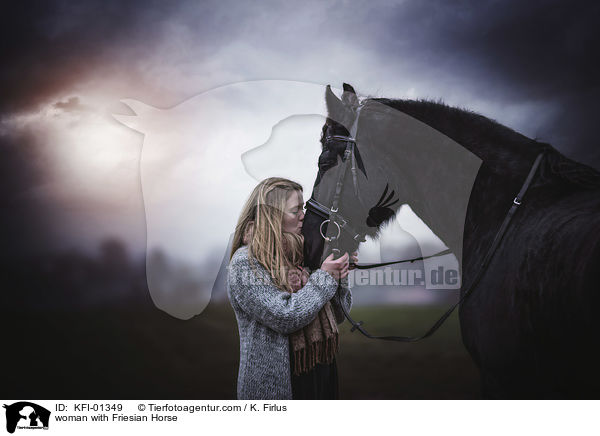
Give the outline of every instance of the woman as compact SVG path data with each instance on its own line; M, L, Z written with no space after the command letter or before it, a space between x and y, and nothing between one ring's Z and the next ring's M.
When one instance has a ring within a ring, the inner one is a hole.
M304 216L301 184L282 178L269 178L262 181L253 191L243 208L235 230L227 276L227 290L238 324L240 339L240 361L237 390L238 399L334 399L338 397L335 355L338 349L338 324L344 320L341 304L349 311L353 300L347 282L349 259L348 253L334 261L332 254L324 260L321 268L311 272L301 267L303 259L303 238L301 231ZM351 260L357 262L357 253L353 253Z

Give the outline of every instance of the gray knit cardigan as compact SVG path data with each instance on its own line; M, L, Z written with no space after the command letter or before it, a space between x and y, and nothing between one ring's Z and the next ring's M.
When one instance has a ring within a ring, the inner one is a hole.
M249 259L247 246L242 246L234 254L228 267L227 280L227 292L237 320L240 340L240 359L237 388L237 399L292 399L291 378L288 335L302 328L311 322L326 303L330 300L338 324L344 321L344 316L340 306L341 301L348 312L351 308L352 298L347 278L341 280L339 288L337 280L324 270L318 269L311 273L305 287L294 293L284 292L275 286L268 271L254 259Z

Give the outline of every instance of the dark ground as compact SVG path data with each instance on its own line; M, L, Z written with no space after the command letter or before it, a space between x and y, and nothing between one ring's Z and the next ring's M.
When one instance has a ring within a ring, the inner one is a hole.
M135 309L108 307L101 309L25 312L3 312L2 320L4 336L2 397L12 399L180 399L234 399L239 355L237 327L230 305L211 303L203 313L188 321L176 319L148 305ZM341 350L337 359L340 378L340 393L342 399L468 399L479 398L479 373L461 343L457 315L453 314L441 329L431 337L419 343L409 344L372 340L350 331L348 321L341 325ZM373 334L417 335L423 333L444 311L446 307L357 307L352 310L353 319L365 321L367 329Z

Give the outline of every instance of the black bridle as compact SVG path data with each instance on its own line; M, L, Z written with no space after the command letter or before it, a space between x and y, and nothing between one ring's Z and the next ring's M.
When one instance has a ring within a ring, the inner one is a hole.
M320 233L326 242L323 252L327 252L328 244L335 258L340 257L339 240L342 230L349 233L354 241L365 242L365 233L357 232L349 222L339 211L339 203L348 162L352 162L351 168L354 191L357 198L364 208L363 203L359 193L356 174L356 161L355 156L356 134L361 107L360 105L349 136L338 135L325 137L326 140L339 140L346 143L342 167L337 182L331 208L326 207L311 197L306 204L307 211L314 213L324 219L320 226ZM434 325L422 335L417 337L395 336L374 336L368 333L362 326L362 321L357 322L352 319L337 294L339 304L346 318L352 325L351 332L358 330L368 338L406 342L415 342L430 336L444 323L458 305L462 304L480 281L502 239L517 208L522 204L522 200L530 184L545 153L545 148L536 158L520 190L514 200L480 266L474 279L458 301L442 315ZM399 263L412 262L448 254L452 251L448 249L433 255L383 263L364 265L354 265L358 269L367 269ZM327 237L323 231L323 226L332 223L337 227L337 235Z
M341 230L348 232L354 241L361 242L365 242L365 232L358 232L340 212L338 207L348 162L351 162L351 169L354 191L354 193L361 206L364 206L358 187L356 168L356 159L354 150L356 143L355 137L358 125L359 116L362 106L358 106L357 113L354 122L350 130L350 136L336 135L324 137L326 141L333 140L337 140L345 142L346 146L342 160L343 166L340 172L337 182L331 208L326 207L312 197L307 201L306 208L324 219L319 228L320 233L327 243L332 244L332 252L334 252L334 257L339 257L340 253L338 246L339 239L341 235ZM337 236L327 237L323 230L324 223L333 223L337 228Z

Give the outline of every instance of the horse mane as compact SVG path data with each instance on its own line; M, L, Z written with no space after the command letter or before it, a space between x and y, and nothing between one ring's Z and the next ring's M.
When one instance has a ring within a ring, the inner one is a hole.
M546 161L544 165L544 171L546 178L557 178L562 181L575 186L586 189L595 189L600 188L600 172L591 167L569 159L549 144L529 138L498 122L468 109L449 106L441 100L436 101L424 99L411 100L382 98L369 98L364 102L373 101L386 105L409 115L427 124L468 148L472 144L477 143L478 148L493 147L499 143L504 144L514 152L521 154L526 151L538 153L546 149Z
M557 176L564 181L577 186L588 189L596 189L600 188L600 172L591 167L572 160L563 155L555 149L551 149L554 151L548 155L548 163L551 173Z

